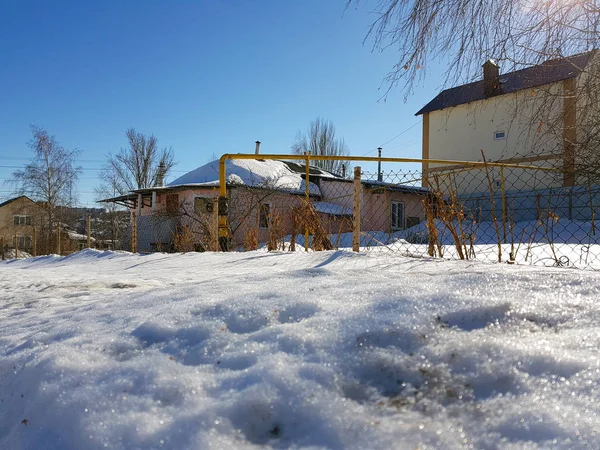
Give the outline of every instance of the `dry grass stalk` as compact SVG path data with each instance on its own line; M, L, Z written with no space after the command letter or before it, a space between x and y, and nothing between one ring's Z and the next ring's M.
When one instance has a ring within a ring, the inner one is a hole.
M284 248L284 237L282 232L281 221L281 217L279 211L275 210L270 213L268 219L268 241L267 245L268 251L273 251Z
M296 219L296 214L294 210L292 210L291 219L292 232L289 247L289 251L294 252L295 252L296 248L296 238L298 231L298 223Z
M467 256L464 250L466 247L464 241L464 234L462 231L462 222L464 218L464 212L462 206L456 197L454 187L450 181L448 187L450 198L450 202L445 202L442 197L442 189L438 174L434 178L436 190L436 196L438 200L437 207L437 215L451 235L453 239L459 258L463 261Z
M424 208L426 213L426 225L428 232L428 253L430 257L436 257L436 248L437 250L437 256L443 257L443 249L440 243L436 225L435 223L436 215L436 205L439 200L437 198L439 193L435 193L433 198L427 196L423 201Z
M174 234L174 241L173 239L175 250L178 252L191 252L195 250L194 240L194 234L190 226L186 225L181 225L177 227L177 230Z
M258 249L258 228L248 228L244 234L243 247L244 251L252 251Z
M316 251L331 250L334 249L327 232L323 226L319 215L314 206L309 203L310 202L303 201L301 206L294 208L295 219L299 226L313 236L311 248Z
M593 194L592 185L590 180L588 176L588 189L590 197L590 201L591 223L591 234L594 235L596 234L595 215L594 205L593 200Z

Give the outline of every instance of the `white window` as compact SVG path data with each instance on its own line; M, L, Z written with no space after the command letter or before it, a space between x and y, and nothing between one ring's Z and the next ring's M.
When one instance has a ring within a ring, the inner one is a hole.
M504 140L506 137L506 132L504 131L495 131L494 134L494 140Z
M404 204L400 202L390 202L390 224L392 229L404 229Z
M264 204L260 204L259 219L259 228L268 228L269 219L270 213L270 204L266 203L262 203Z
M31 216L25 215L14 215L14 225L17 226L31 225Z

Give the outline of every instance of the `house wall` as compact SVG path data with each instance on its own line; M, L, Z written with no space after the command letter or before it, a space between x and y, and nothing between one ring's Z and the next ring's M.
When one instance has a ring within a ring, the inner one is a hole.
M425 220L425 210L422 202L425 197L421 194L412 194L397 192L381 188L366 188L364 183L361 187L361 228L365 231L383 231L390 232L390 203L396 201L404 204L405 217L412 217L417 218L421 221ZM323 179L320 184L320 188L323 195L323 201L339 205L352 211L354 186L352 182L332 181Z
M586 71L579 76L575 87L576 91L575 93L577 101L575 111L573 111L576 124L575 134L577 142L595 149L598 144L598 135L600 128L599 124L600 118L600 84L597 79L598 73L600 73L600 51L591 60ZM575 147L575 153L573 159L573 163L578 167L585 167L589 165L591 156L594 165L598 164L596 155L590 155L596 153L592 150L579 150ZM579 175L573 180L575 185L587 186L596 182L593 176L589 179L587 175ZM567 129L565 134L572 136L572 131Z
M260 209L260 204L268 204L271 216L278 218L279 226L278 236L283 236L292 234L294 230L294 209L299 207L303 204L304 196L288 194L268 190L239 188L231 190L229 219L233 233L233 244L242 246L248 238L250 233L257 233L258 243L266 243L269 239L269 229L259 227Z
M39 227L40 222L41 208L28 198L24 197L15 200L0 208L0 236L4 241L4 245L9 248L14 248L14 240L15 236L25 236L30 238L31 245L24 248L19 247L23 250L31 250L33 245L33 231L34 227ZM31 217L31 225L14 225L14 215L22 215Z
M138 230L138 251L142 252L159 250L168 251L175 249L176 234L181 232L182 225L187 225L193 234L192 246L186 250L202 248L211 249L206 243L210 243L218 231L216 211L197 211L194 207L195 198L206 198L212 201L218 198L218 190L211 188L202 188L178 191L179 214L171 216L166 214L166 193L157 195L156 212L153 216L151 206L144 206L137 220ZM244 246L254 235L261 245L269 241L269 229L259 226L261 204L268 204L272 218L277 217L279 229L276 233L278 237L304 232L299 223L294 224L294 215L303 204L305 197L271 190L238 187L227 190L230 197L228 219L233 232L232 241L234 246ZM426 219L422 202L424 195L393 192L388 189L366 189L363 184L361 196L362 211L361 216L362 230L367 231L381 231L392 232L390 221L390 202L395 201L404 203L404 217L412 217L422 221ZM334 181L322 181L320 187L323 194L322 200L352 210L353 204L353 183ZM331 235L352 231L352 217L341 217L320 213L319 217L321 225ZM201 247L193 246L202 243Z
M563 148L562 128L563 124L563 81L516 93L503 95L428 113L424 119L423 158L468 161L482 161L482 149L488 162L537 155L562 154ZM460 193L469 192L482 192L489 188L484 170L479 169L461 172L455 175L455 183ZM537 171L535 183L541 187L560 186L563 182L562 178L554 173ZM515 189L532 188L532 175L523 172L520 176L505 180ZM546 167L561 165L561 161L531 161L526 164ZM505 131L505 139L495 139L494 134L498 131ZM547 122L543 123L536 119L542 109ZM433 164L423 169L432 173L431 169L440 165Z
M354 187L352 182L331 180L327 179L321 179L319 185L320 190L323 196L323 201L335 204L343 207L352 210L353 206L353 197Z
M191 189L174 192L162 192L158 190L156 196L156 203L153 208L151 202L146 199L137 218L137 233L138 237L137 248L138 252L165 251L173 251L175 247L175 240L179 239L178 243L188 251L207 247L198 247L194 244L205 244L207 238L204 225L212 226L211 219L204 214L197 218L194 209L194 199L198 197L211 199L218 197L218 189L214 187L201 187L199 188ZM167 211L167 195L177 195L177 207L175 211ZM124 242L131 242L131 229L124 236ZM191 233L189 238L182 235L187 232L181 228L185 224ZM137 213L137 207L130 210Z
M404 222L400 229L406 228L406 218L410 217L421 222L425 220L425 211L423 203L424 195L396 192L379 188L379 189L363 189L361 208L361 229L365 231L379 231L392 232L397 230L391 228L391 202L401 202L404 206Z

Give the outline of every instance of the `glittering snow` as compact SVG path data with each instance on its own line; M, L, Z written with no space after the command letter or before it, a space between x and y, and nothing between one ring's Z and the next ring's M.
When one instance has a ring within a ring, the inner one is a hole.
M458 449L600 448L599 356L600 336L600 273L567 269L408 258L392 252L248 253L161 254L141 255L87 250L66 257L50 256L0 262L0 449L213 449L247 448Z

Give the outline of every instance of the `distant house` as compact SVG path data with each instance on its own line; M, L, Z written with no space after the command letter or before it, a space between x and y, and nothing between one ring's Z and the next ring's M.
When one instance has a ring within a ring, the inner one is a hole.
M33 243L34 227L39 225L39 221L41 210L38 204L26 196L22 195L8 200L0 204L0 238L2 238L5 248L15 248L16 245L20 250L30 252L33 248Z
M181 240L192 239L192 249L200 250L211 249L216 241L217 229L217 201L219 193L219 161L214 161L187 173L167 185L133 191L129 194L103 200L124 205L137 215L138 251L168 250L183 247ZM299 215L305 202L306 185L305 179L306 165L278 160L234 160L227 160L226 170L229 205L228 217L234 246L245 246L250 241L265 243L276 226L278 235L291 235L299 232ZM416 186L395 186L390 184L364 181L362 185L362 230L397 231L424 220L424 211L421 201L427 190ZM353 187L352 181L312 166L309 169L309 195L311 204L319 217L320 226L329 234L340 234L351 230Z
M489 161L564 168L568 171L562 176L546 172L534 174L516 171L506 175L506 183L513 189L533 189L576 185L576 179L571 171L575 167L576 146L583 130L581 115L576 113L586 99L582 92L582 85L597 63L598 55L595 51L547 61L542 64L508 73L501 73L498 65L491 59L483 64L483 80L444 90L417 112L423 119L422 158L469 161L481 161L481 149ZM489 187L482 173L463 172L459 177L458 189L462 192L484 191ZM422 163L424 185L432 184L434 174L450 170L452 168ZM493 182L499 186L499 175L496 169L492 172ZM545 119L536 119L543 112Z
M57 240L56 225L48 227L44 209L41 203L33 201L28 197L23 195L8 200L0 204L0 235L7 250L17 248L22 251L39 255L57 252ZM61 254L67 254L87 247L87 237L73 230L65 223L61 223ZM92 236L89 243L94 247L95 240ZM61 213L65 213L65 208L62 208Z

